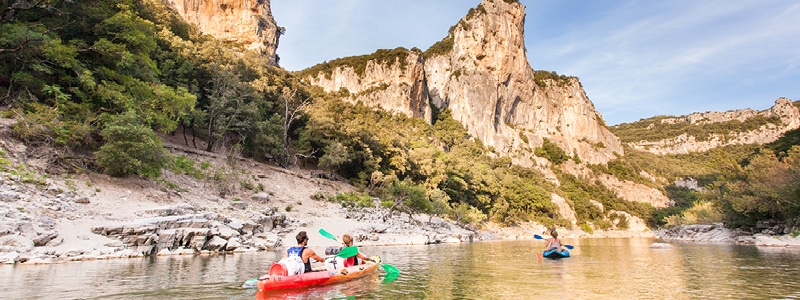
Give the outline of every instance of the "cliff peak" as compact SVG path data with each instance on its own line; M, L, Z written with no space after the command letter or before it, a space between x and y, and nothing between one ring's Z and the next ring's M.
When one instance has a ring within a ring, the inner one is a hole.
M198 26L201 32L211 35L218 39L239 44L245 49L256 51L265 57L270 64L277 65L276 51L278 46L279 37L282 33L282 28L278 27L271 13L270 0L217 0L213 1L193 0L161 0L167 5L177 12L183 19Z

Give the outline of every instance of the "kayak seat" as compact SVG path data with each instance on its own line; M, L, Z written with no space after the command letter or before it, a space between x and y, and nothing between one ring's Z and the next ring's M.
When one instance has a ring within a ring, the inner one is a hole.
M288 272L286 268L283 264L278 263L274 263L270 268L269 273L270 276L287 276Z

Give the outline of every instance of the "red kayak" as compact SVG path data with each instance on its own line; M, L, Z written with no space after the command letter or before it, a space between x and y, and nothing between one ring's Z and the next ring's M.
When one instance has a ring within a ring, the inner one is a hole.
M330 271L325 270L305 273L296 275L286 276L286 269L280 264L274 264L270 269L270 274L258 278L256 285L257 286L256 299L269 299L268 292L278 290L304 288L330 284L357 279L373 273L377 270L380 263L380 257L374 256L375 262L364 262L364 264L358 265Z

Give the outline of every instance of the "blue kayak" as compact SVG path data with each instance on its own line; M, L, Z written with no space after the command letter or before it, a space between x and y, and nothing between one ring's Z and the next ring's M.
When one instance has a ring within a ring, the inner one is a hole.
M556 249L552 249L543 252L542 256L546 258L557 259L570 257L570 254L568 250L565 250L559 251Z

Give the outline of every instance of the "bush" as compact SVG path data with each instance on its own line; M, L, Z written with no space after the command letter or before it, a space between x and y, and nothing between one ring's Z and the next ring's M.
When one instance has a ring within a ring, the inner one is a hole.
M589 234L592 234L594 231L592 227L589 224L585 223L581 223L579 226L583 231Z
M566 161L570 158L565 151L555 144L551 142L548 138L544 138L543 141L542 147L536 148L534 152L537 156L546 158L555 165L559 165Z
M353 193L340 193L331 198L330 201L341 204L344 207L372 207L373 205L371 196L365 195L360 195Z
M152 178L160 176L162 169L168 161L168 156L161 141L151 128L145 126L138 122L135 114L130 112L118 116L103 129L102 136L106 142L95 154L97 158L97 163L107 175L116 176L141 175Z

